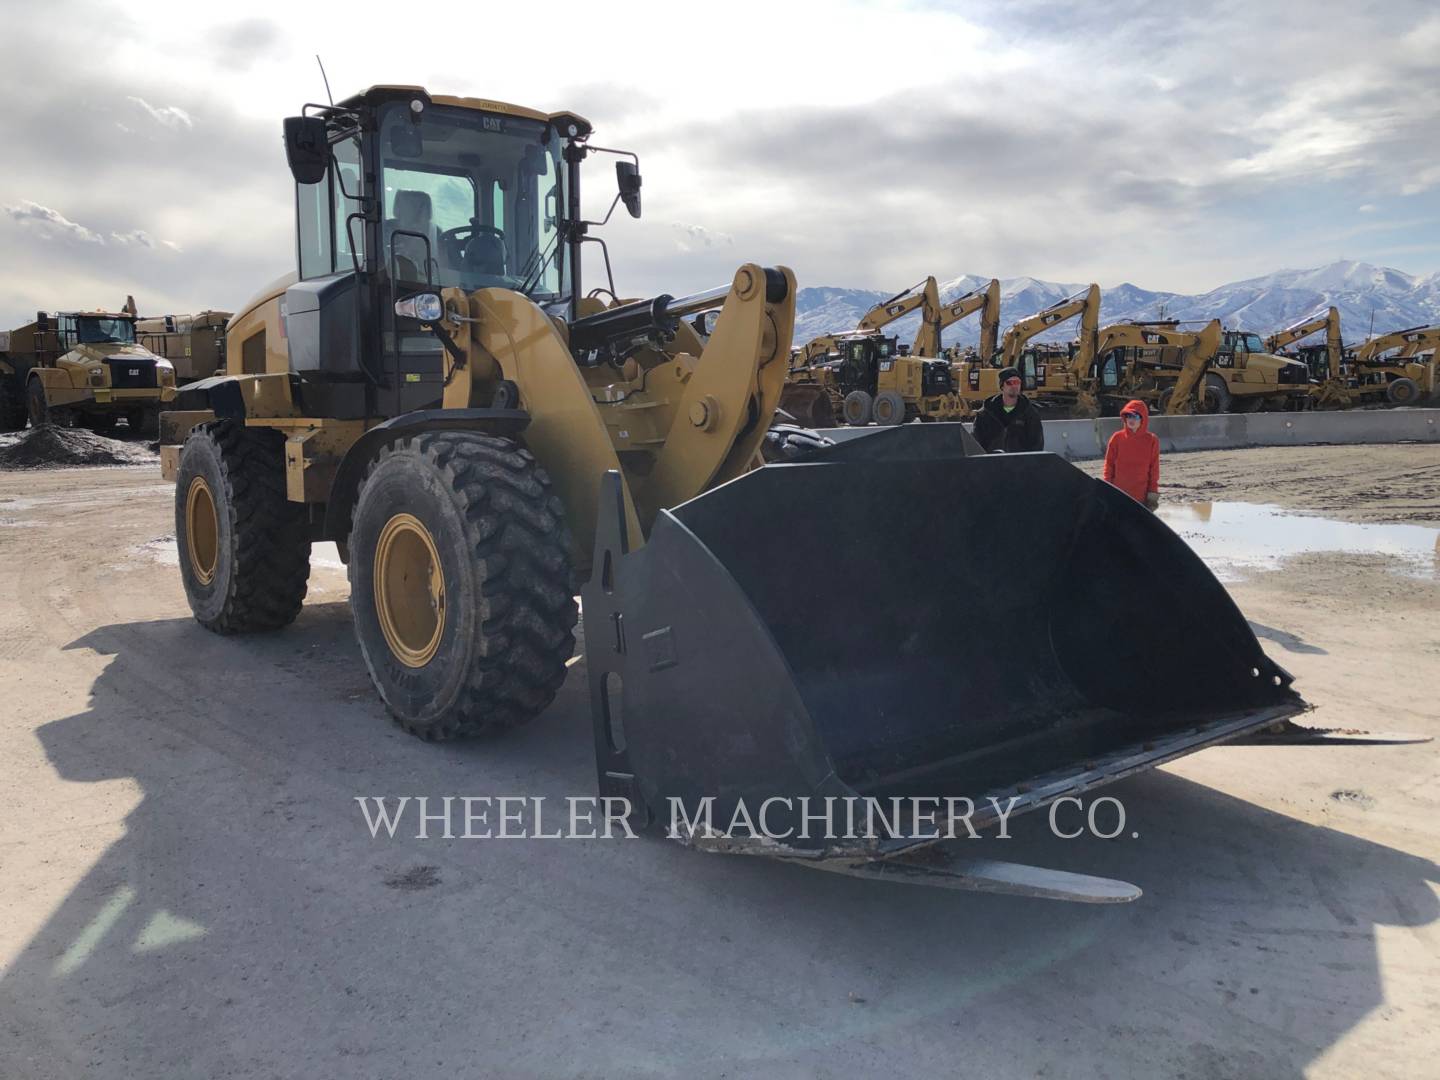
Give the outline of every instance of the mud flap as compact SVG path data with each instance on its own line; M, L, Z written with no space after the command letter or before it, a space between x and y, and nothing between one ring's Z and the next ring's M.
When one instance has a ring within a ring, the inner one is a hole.
M619 475L605 477L593 578L582 592L601 794L627 797L640 812L701 847L808 858L887 857L944 836L957 799L973 803L976 828L996 819L995 806L1021 812L1280 722L1306 708L1284 671L1269 660L1226 591L1179 537L1143 507L1052 454L982 455L958 425L909 425L822 449L801 462L768 465L659 515L643 548L628 543ZM818 814L826 799L894 808L879 830ZM738 837L729 825L764 811L763 838ZM941 800L941 820L923 820L922 800Z

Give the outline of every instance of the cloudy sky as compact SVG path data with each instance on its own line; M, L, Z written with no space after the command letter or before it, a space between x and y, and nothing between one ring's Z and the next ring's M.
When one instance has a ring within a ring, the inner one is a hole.
M233 308L293 264L293 196L280 141L280 119L325 93L312 54L322 53L336 97L385 81L583 113L596 124L598 143L638 150L645 178L645 219L617 216L606 231L623 293L678 293L723 282L742 260L792 265L802 283L898 290L929 273L1034 277L1191 292L1278 269L1355 258L1422 273L1440 268L1440 13L1431 0L1297 4L1275 0L1074 3L1052 0L992 3L735 0L725 5L579 3L439 5L251 1L238 19L187 3L0 0L7 49L0 70L0 328L24 322L36 309L118 304L132 292L145 312ZM602 211L614 188L605 159L590 172L593 208Z

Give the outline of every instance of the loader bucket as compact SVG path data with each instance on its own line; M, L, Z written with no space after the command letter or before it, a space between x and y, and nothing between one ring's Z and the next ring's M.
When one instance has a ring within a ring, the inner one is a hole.
M930 825L869 836L804 825L802 799L970 799L978 828L994 798L1017 813L1274 723L1305 708L1286 673L1267 658L1227 592L1183 542L1144 507L1050 453L980 456L959 425L912 425L828 447L801 462L768 465L660 514L645 545L628 551L617 475L606 477L593 578L583 592L585 635L602 795L621 796L668 830L678 805L693 822L709 797L713 828L726 829L741 806L752 816L768 798L767 832L804 831L762 849L786 855L889 855L930 839Z

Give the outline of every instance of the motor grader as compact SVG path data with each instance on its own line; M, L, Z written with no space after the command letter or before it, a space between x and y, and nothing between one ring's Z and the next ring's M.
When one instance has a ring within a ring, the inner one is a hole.
M1173 532L1130 498L1050 454L983 455L958 423L885 427L784 464L756 464L786 377L796 286L790 270L746 263L723 288L609 305L585 290L579 255L597 224L580 216L581 163L601 153L583 117L387 84L285 120L285 147L296 185L297 271L258 293L229 323L230 374L187 386L163 427L162 470L174 480L179 572L195 618L221 635L280 629L302 610L312 542L335 541L347 565L356 639L378 696L401 727L428 740L492 732L534 719L551 703L572 658L580 588L598 787L640 821L662 822L708 798L719 822L766 804L768 836L681 830L679 838L709 850L763 853L850 873L1097 901L1133 899L1133 885L992 862L943 867L911 858L936 837L920 823L915 801L955 797L1020 813L1213 744L1277 730L1305 706L1212 574ZM806 829L804 800L898 799L908 807L896 828L858 835ZM641 211L638 159L621 155L615 205ZM996 574L995 553L1018 551L1041 573ZM1206 640L1205 678L1174 641ZM687 316L719 309L703 345Z
M33 322L0 335L0 431L12 431L54 423L63 426L78 424L98 432L109 432L124 418L132 431L153 437L158 429L158 416L175 396L175 371L170 362L137 344L134 313L97 311L39 312Z
M824 427L832 425L837 415L848 425L876 423L885 427L911 420L956 420L967 414L954 388L949 365L938 359L942 312L936 280L932 277L876 305L861 318L854 332L823 335L810 341L800 350L782 395L781 410L803 423ZM914 343L908 352L898 347L894 337L881 334L882 328L919 308L922 323Z

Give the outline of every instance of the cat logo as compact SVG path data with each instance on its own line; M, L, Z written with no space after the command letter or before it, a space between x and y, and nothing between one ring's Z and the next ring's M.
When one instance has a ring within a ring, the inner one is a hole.
M128 369L128 374L131 376L138 376L140 374L139 369Z

